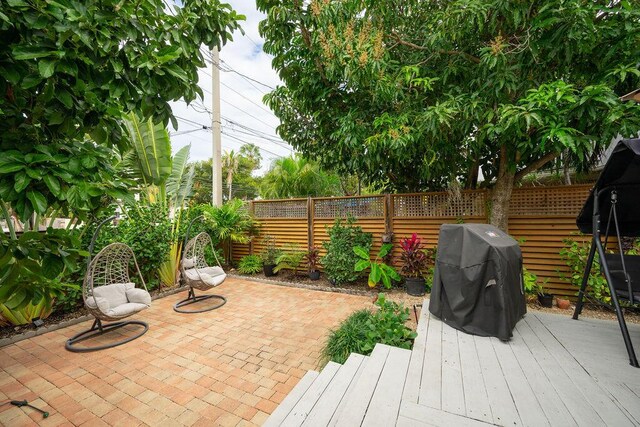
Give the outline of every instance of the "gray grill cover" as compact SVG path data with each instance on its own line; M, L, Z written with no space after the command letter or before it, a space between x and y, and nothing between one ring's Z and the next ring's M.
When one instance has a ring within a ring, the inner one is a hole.
M522 254L517 242L507 234L493 226L485 224L443 224L440 229L437 258L429 307L430 312L452 327L468 333L483 336L494 336L504 341L511 339L513 327L526 314L526 303L522 280Z

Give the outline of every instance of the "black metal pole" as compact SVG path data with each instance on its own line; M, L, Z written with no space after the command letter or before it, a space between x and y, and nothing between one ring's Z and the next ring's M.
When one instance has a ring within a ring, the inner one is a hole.
M581 286L579 290L578 299L575 310L574 309L573 319L577 320L582 310L584 302L584 296L586 288L592 267L595 256L596 250L596 246L595 241L596 237L594 236L592 240L590 249L589 253L585 267L585 271L582 280Z
M638 363L625 320L617 296L616 291L613 285L613 280L605 258L605 251L599 239L595 241L601 261L600 265L608 284L612 300L615 308L618 321L623 337L630 361L630 364L635 367L640 367Z
M94 247L101 228L103 227L103 225L117 218L117 214L104 220L97 226L95 231L94 231L89 247L88 252L89 254L87 258L87 268L90 265Z

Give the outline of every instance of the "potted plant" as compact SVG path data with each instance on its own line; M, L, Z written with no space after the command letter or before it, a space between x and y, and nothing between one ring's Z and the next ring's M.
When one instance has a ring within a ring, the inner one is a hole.
M318 270L318 266L320 258L319 249L313 245L308 251L306 255L306 261L308 269L309 277L312 280L319 280L320 276L320 271Z
M264 242L265 246L264 250L261 253L261 257L263 265L263 272L266 277L270 277L274 276L278 272L273 272L276 265L276 262L281 253L281 252L275 245L275 239L271 236L265 236Z
M291 276L296 276L306 254L304 251L297 250L296 245L289 245L287 249L283 251L279 251L279 255L276 259L276 265L273 269L273 273L277 273L283 270L288 270L291 272Z
M406 287L406 291L409 295L416 296L420 296L426 294L426 285L423 273L427 266L428 259L426 254L421 247L421 240L415 232L410 238L405 238L401 240L400 245L402 251L400 259L402 263L401 271L405 279Z
M538 301L542 307L548 308L552 308L553 306L553 295L546 292L543 285L536 283L536 289L538 296Z

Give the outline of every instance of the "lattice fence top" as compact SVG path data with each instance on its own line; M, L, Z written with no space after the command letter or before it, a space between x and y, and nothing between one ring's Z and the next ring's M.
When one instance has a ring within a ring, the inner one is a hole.
M307 218L307 200L278 200L274 201L258 202L254 203L254 216L257 218Z
M314 214L315 218L332 218L345 217L349 215L358 218L384 218L385 208L384 196L372 196L370 197L338 198L332 199L318 199L314 200Z
M472 191L470 192L462 192L457 195L445 192L435 193L413 194L401 194L393 196L394 217L455 217L478 216L484 216L487 196L487 193L483 191Z
M576 216L580 211L589 193L591 185L572 185L574 186L554 187L547 187L514 189L510 202L509 215L516 216L538 215L547 216Z

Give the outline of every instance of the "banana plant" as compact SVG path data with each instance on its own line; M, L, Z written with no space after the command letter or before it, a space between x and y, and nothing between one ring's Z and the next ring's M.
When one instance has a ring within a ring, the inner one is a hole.
M360 272L370 267L368 282L369 287L376 287L381 280L385 288L390 289L392 285L392 280L401 280L401 277L394 268L380 261L386 257L391 251L394 245L390 244L383 244L374 262L370 260L369 252L366 248L359 246L353 248L354 253L360 258L357 262L354 269L355 271Z

